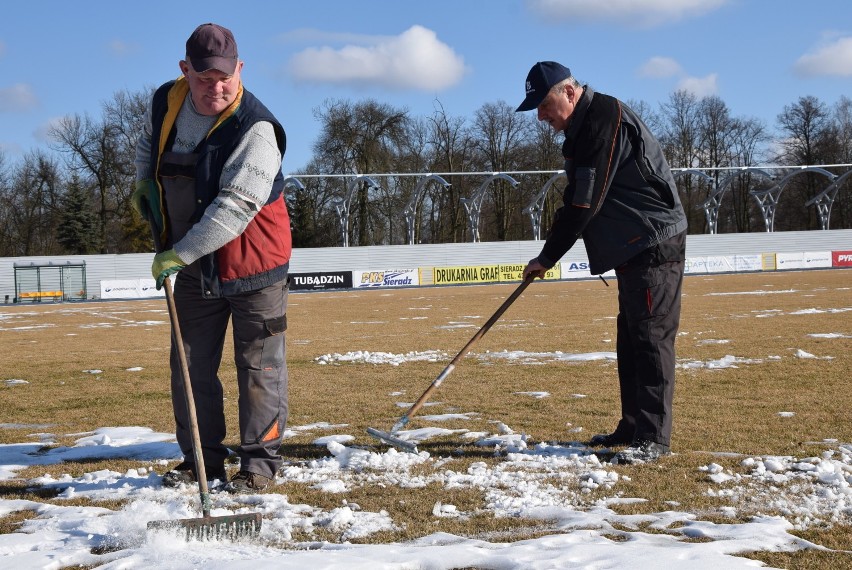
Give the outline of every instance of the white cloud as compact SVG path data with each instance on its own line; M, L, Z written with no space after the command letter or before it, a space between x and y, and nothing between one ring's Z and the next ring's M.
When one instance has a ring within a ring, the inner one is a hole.
M651 58L640 67L638 72L641 77L662 78L666 78L681 75L683 71L681 66L677 61L672 58L658 56Z
M651 58L642 65L637 71L638 76L657 79L677 78L676 90L685 90L699 98L718 94L718 74L713 73L703 77L697 77L689 76L677 60L667 57L657 56Z
M50 133L54 128L61 127L61 122L66 118L62 116L58 116L49 119L42 123L33 133L35 139L46 143L51 141Z
M30 85L23 83L19 83L5 88L0 88L0 113L28 111L38 106L38 101Z
M730 0L552 0L526 0L529 9L547 21L592 22L612 21L629 26L652 27L702 15L725 5Z
M794 64L793 68L796 74L804 77L827 76L840 76L847 77L852 76L852 37L841 37L830 43L824 44L813 51L800 57Z
M702 78L696 77L683 77L678 83L677 90L684 90L693 94L699 99L708 96L716 95L718 92L718 74L713 73Z
M379 86L394 89L410 89L430 91L440 91L458 83L466 71L463 58L456 54L452 48L440 41L432 30L415 25L398 36L390 37L374 37L358 36L359 45L348 44L338 49L326 46L306 49L292 57L289 63L289 71L296 80L325 83Z
M139 51L139 46L136 44L129 43L116 39L109 42L108 47L110 53L118 57L123 57L133 53Z

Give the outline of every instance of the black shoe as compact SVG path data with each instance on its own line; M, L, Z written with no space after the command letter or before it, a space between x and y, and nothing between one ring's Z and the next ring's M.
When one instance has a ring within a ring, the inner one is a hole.
M183 461L174 468L163 475L162 482L163 486L174 488L186 484L197 483L197 478L195 466L194 462ZM227 476L224 465L214 468L211 466L205 466L205 474L208 481L218 479L223 481L227 480Z
M231 480L225 485L224 490L230 493L250 493L262 491L268 487L273 480L268 477L251 472L241 470L231 478Z
M609 434L599 434L595 435L588 441L587 445L591 447L610 447L630 444L632 439L617 432Z
M671 454L670 447L667 445L645 440L647 441L638 441L633 443L627 448L615 454L613 462L619 464L636 464L655 461L662 456Z

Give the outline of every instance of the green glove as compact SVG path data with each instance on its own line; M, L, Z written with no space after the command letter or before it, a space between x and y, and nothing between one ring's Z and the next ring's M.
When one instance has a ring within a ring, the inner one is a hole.
M162 288L164 280L172 274L181 270L187 265L184 261L180 259L173 249L161 252L155 255L152 266L152 274L156 281L156 287L158 291Z
M160 196L158 187L152 179L145 179L136 181L135 189L131 197L131 202L133 207L142 218L155 225L157 230L161 232L163 225L162 214L160 204Z

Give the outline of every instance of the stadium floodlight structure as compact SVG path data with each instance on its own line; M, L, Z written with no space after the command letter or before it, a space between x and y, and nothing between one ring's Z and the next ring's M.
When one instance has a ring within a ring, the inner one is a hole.
M283 180L284 185L283 188L285 192L288 186L294 187L297 191L301 191L305 189L304 185L297 177L293 176L288 176Z
M831 210L838 191L845 181L852 173L852 169L837 177L836 177L828 187L806 203L805 206L816 205L821 228L824 231L829 229Z
M458 198L465 210L472 242L480 241L479 224L487 187L497 179L508 181L514 188L520 184L512 175L550 176L549 178L522 212L530 216L533 233L532 239L541 240L542 218L548 192L559 179L565 175L564 170L508 171L500 172L444 172L438 173L416 172L394 172L359 174L344 174L340 173L320 174L294 173L285 177L285 185L301 190L305 188L301 181L309 178L326 179L338 178L349 182L343 198L337 198L331 202L339 218L342 246L349 247L349 224L350 208L356 188L365 183L367 190L380 188L375 179L387 178L414 177L418 179L412 196L402 212L408 228L405 238L410 246L414 244L417 230L417 208L421 206L426 186L430 182L436 182L446 188L452 186L444 179L455 176L486 178L469 198ZM773 183L769 188L749 191L760 206L767 232L774 231L775 212L780 194L792 178L804 172L814 172L826 176L830 182L829 186L809 201L806 206L816 205L822 230L828 228L830 212L841 186L849 180L852 170L848 170L840 177L830 172L826 168L850 168L852 164L824 164L803 166L769 165L671 168L674 176L694 175L710 186L709 196L698 207L703 208L709 233L718 234L718 223L722 200L737 178L752 173L766 178ZM730 173L721 178L715 171ZM782 178L780 173L789 172Z
M522 213L528 214L530 216L533 233L533 240L541 240L541 221L545 202L547 194L551 187L557 180L566 176L565 170L559 170L549 178L527 207L523 209Z
M468 217L469 228L472 242L479 242L480 238L479 231L479 224L482 206L487 188L493 181L500 179L508 181L513 187L517 187L519 182L507 174L498 172L493 172L473 193L470 198L460 198Z
M337 199L332 201L339 218L339 224L341 232L341 244L344 248L349 246L349 221L351 205L355 192L362 183L366 184L368 188L380 189L379 185L371 177L364 175L357 175L349 182L346 193L342 199Z
M715 177L711 176L701 169L695 168L673 169L673 173L675 177L686 174L695 175L711 185L712 189L708 197L700 206L704 211L710 234L716 234L718 230L718 219L723 197L735 179L744 173L756 173L772 180L776 179L772 174L762 168L748 167L723 167L722 170L731 170L735 172L718 181ZM720 170L720 168L710 168L707 170Z
M409 245L415 244L416 214L417 207L421 200L425 190L426 184L432 180L440 184L445 188L449 188L451 184L447 182L444 178L436 174L428 174L417 182L417 183L410 200L403 210L403 214L407 225L407 236Z
M824 175L833 183L838 176L820 167L810 166L802 166L800 167L784 167L787 168L797 168L797 170L783 177L776 185L764 190L754 190L749 193L751 194L759 204L764 219L765 227L765 231L769 233L774 231L774 224L777 207L780 196L791 179L801 174L809 172L813 172Z

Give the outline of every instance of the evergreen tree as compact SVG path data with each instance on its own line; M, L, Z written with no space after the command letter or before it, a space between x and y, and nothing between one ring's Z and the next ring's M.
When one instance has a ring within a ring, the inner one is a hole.
M75 254L79 255L97 253L99 248L97 215L92 207L88 190L80 182L76 175L69 184L66 192L61 201L61 210L59 214L59 226L57 230L57 240L69 254Z

